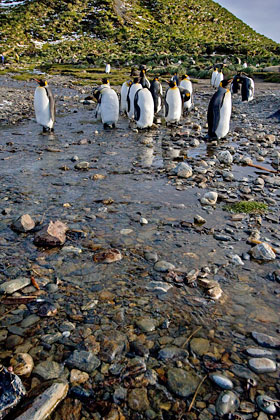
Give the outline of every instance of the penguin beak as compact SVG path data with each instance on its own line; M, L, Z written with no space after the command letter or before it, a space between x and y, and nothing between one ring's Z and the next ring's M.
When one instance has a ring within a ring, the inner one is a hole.
M30 79L33 80L37 82L39 85L40 83L40 81L38 79L34 78Z

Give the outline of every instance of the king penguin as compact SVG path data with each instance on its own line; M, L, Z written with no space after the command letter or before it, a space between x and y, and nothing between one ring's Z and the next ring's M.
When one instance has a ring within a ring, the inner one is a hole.
M143 88L148 88L149 90L150 86L150 83L146 76L146 70L144 69L143 68L140 72L140 84L141 84Z
M109 74L111 70L111 66L108 62L105 67L105 73L108 74Z
M182 95L183 103L183 110L187 112L189 112L191 110L193 103L193 92L192 83L188 75L184 75L181 77L181 81L179 87Z
M210 139L215 138L220 139L226 136L229 130L230 119L231 115L232 104L231 93L228 87L232 80L223 80L220 85L220 86L211 99L208 108L207 116L208 126L208 136Z
M238 93L240 89L239 83L240 85L240 78L241 74L240 72L236 74L233 78L233 80L231 86L231 93L234 94Z
M214 87L215 87L215 81L218 74L218 70L217 67L215 67L213 73L212 71L211 80L211 86Z
M148 88L144 88L138 90L135 95L134 100L134 119L136 122L137 127L142 129L151 127L153 123L154 115L154 103L152 95Z
M34 100L34 104L36 119L37 123L43 126L43 132L48 132L46 131L54 132L55 112L55 104L53 95L51 90L46 81L42 79L34 79L39 85L35 90Z
M214 82L214 86L215 88L219 88L220 87L220 83L223 81L224 77L223 73L222 72L222 68L218 69L218 72Z
M121 95L120 107L120 111L125 114L127 114L128 108L128 104L127 99L128 91L133 81L129 80L127 81L126 81L122 84L121 91L120 95Z
M169 87L166 92L165 97L165 117L166 123L171 123L169 124L178 123L181 117L182 111L182 101L180 91L176 84L177 83L173 81L169 81Z
M161 109L162 105L162 101L163 93L162 86L157 77L155 77L151 83L150 90L151 93L153 98L154 104L154 114L157 114Z
M245 75L242 75L240 78L241 85L241 90L242 102L246 102L245 101L249 102L253 100L254 98L254 80L249 77Z
M97 99L98 103L96 110L96 118L101 119L102 122L105 128L110 127L115 128L119 115L119 102L117 94L109 85L106 86L102 85L93 91L93 96Z
M142 89L142 85L139 82L139 78L137 77L136 76L133 80L133 82L130 87L128 91L127 99L128 103L128 115L129 119L133 119L134 117L134 99L136 92L140 89Z

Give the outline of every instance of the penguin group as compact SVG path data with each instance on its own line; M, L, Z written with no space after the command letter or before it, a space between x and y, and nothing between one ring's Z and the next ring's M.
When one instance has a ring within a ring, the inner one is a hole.
M97 103L95 110L95 117L102 121L104 128L115 128L119 118L120 111L136 124L137 128L142 129L152 127L155 118L162 110L167 125L178 124L182 116L190 111L193 106L193 92L192 83L189 76L185 74L179 78L176 72L168 82L168 86L164 96L162 86L157 76L150 83L146 74L146 66L141 66L139 71L132 69L131 73L132 79L123 82L120 93L120 100L115 90L111 88L108 77L103 78L101 85L93 89L93 97ZM224 79L222 71L223 64L219 67L215 66L211 78L211 85L217 88L209 103L207 112L208 134L209 139L220 139L225 137L229 131L232 103L232 94L236 94L241 90L242 101L251 101L254 96L254 83L252 79L242 72L237 73L233 79L228 80ZM34 104L36 120L43 128L43 132L53 132L55 119L55 103L53 95L46 81L42 79L33 79L38 83L34 97Z

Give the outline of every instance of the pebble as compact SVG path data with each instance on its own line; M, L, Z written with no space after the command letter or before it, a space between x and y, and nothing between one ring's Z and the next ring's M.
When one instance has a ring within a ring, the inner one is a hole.
M274 353L268 350L260 348L256 348L250 347L246 349L246 353L252 357L273 357L274 355Z
M183 397L187 398L192 395L195 391L200 381L200 379L195 372L190 371L186 371L180 368L169 368L167 374L167 382L169 389L177 395Z
M88 373L92 373L94 371L99 367L101 362L100 361L93 353L89 351L79 350L75 350L72 354L66 361L66 363L69 367L79 369Z
M161 261L156 262L154 266L154 269L159 272L166 272L170 270L174 270L175 268L175 266L171 263L167 262L163 260L159 260Z
M20 376L30 376L34 366L34 362L32 357L29 354L25 353L18 353L10 360L10 364L13 368L14 373Z
M206 353L208 352L210 345L209 340L202 338L193 338L190 343L190 347L191 351L198 355L198 356L202 356Z
M15 220L12 225L13 230L17 231L18 232L23 233L27 232L31 230L35 227L35 223L31 216L28 214L24 214Z
M275 337L270 336L266 334L253 331L252 334L253 339L256 340L258 344L264 347L268 347L278 349L280 348L280 339Z
M89 378L89 374L85 372L83 372L77 369L72 369L70 375L70 383L75 384L81 384L87 382Z
M191 166L184 162L180 162L176 167L174 170L174 173L179 177L184 178L188 178L192 177L193 172Z
M275 372L277 369L276 363L272 360L267 358L251 358L248 363L250 368L251 369L255 372L259 374L260 373L266 373Z
M156 291L167 293L169 289L171 289L173 286L169 283L158 281L152 281L148 283L147 288L147 289L151 290Z
M3 293L12 294L17 291L22 289L27 286L30 285L31 281L30 278L23 277L19 277L19 278L5 282L0 285L0 293Z
M138 328L145 332L150 332L155 330L158 324L157 321L151 318L145 317L142 318L136 321L136 324Z
M210 205L212 206L216 204L218 197L218 193L213 191L209 192L207 192L200 200L201 204L204 205Z
M33 373L38 375L45 380L47 380L56 379L60 377L64 369L62 365L54 361L43 361L36 365L33 371Z
M219 396L216 402L216 411L218 416L222 417L227 414L230 413L234 413L239 407L240 403L239 399L236 394L232 391L222 391Z
M150 408L150 406L147 394L147 389L145 388L136 388L131 390L128 394L128 404L130 408L134 411L144 412Z
M88 170L90 165L89 162L85 161L80 161L82 162L78 162L75 166L75 169L80 170L84 170L84 171Z
M212 381L217 385L224 390L229 390L233 389L234 386L232 381L227 377L219 373L211 373L209 376Z
M227 151L222 151L218 153L217 157L221 164L222 163L228 165L232 164L233 160L233 156L232 155L229 151L225 150Z
M276 255L269 244L268 244L264 242L260 244L259 244L252 248L251 253L252 257L257 260L264 261L271 261L276 259Z
M269 414L275 414L277 410L276 406L272 398L268 396L264 395L259 395L258 397L257 395L256 401L258 406L264 413Z

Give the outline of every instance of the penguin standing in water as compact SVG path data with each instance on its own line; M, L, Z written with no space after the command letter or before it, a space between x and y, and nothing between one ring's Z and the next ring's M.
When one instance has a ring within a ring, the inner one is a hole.
M222 72L222 68L221 68L217 70L219 71L218 72L214 82L214 86L215 88L219 88L221 82L223 81L224 77L223 73Z
M148 88L149 90L150 86L150 83L146 76L146 70L144 69L143 68L140 72L140 84L141 84L143 88Z
M231 93L228 87L232 80L232 79L228 80L223 80L220 85L219 89L215 93L211 99L208 108L207 116L208 126L208 136L210 139L215 138L220 139L226 136L229 130L230 119L231 115L232 104Z
M130 87L128 91L127 99L128 105L128 109L127 111L129 119L133 119L134 117L134 99L135 95L138 90L142 89L142 85L139 82L139 77L135 77L133 80L133 82Z
M122 84L121 91L120 96L121 94L120 111L123 112L125 114L127 114L128 108L127 95L128 97L128 91L133 81L129 80L127 81L126 81Z
M96 99L98 103L96 110L96 118L100 118L105 128L110 127L115 128L118 120L119 114L119 102L117 94L108 84L103 83L101 86L94 90L93 95ZM104 80L101 81L104 82Z
M211 86L214 87L215 87L215 81L218 74L218 69L219 68L215 67L213 73L212 71L211 80Z
M42 79L33 79L40 85L36 88L34 98L34 104L36 119L37 123L43 126L43 132L48 132L46 131L54 132L55 112L55 103L53 95L51 90L46 81Z
M162 86L157 77L155 77L151 83L150 90L151 93L153 98L154 104L154 114L156 115L161 109L162 105L162 101L163 93Z
M193 105L193 92L192 83L188 75L183 75L181 79L182 79L179 86L181 93L183 101L183 111L189 112L191 109Z
M166 123L171 123L169 124L178 123L181 117L182 111L182 103L181 94L179 89L174 81L170 81L169 83L169 87L166 92L165 97L165 117Z
M151 127L153 123L154 115L154 103L152 95L148 88L144 88L138 90L135 95L134 100L134 119L136 122L137 127L142 129Z
M254 83L253 79L252 79L246 75L242 74L239 79L241 83L241 90L242 102L248 101L247 102L254 100Z

